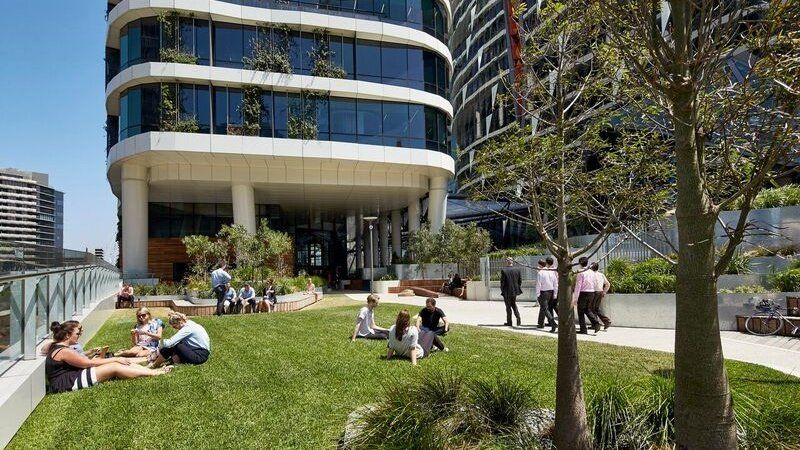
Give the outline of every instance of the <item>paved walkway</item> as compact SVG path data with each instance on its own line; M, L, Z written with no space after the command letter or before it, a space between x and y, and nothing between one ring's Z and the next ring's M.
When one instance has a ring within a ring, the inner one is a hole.
M800 338L791 338L775 336L762 337L724 330L721 334L724 356L729 359L758 364L792 375L800 377ZM458 323L488 327L551 338L558 336L548 332L549 328L535 329L539 308L530 302L519 303L523 327L505 327L501 325L505 320L505 311L503 302L464 301L451 297L442 297L437 300L437 305L443 309L453 323ZM578 335L578 339L617 345L669 352L674 352L674 330L612 327L606 332L601 332L596 335ZM381 302L386 303L403 303L424 306L425 297L399 297L395 294L381 294ZM348 293L347 296L354 300L365 301L367 293Z

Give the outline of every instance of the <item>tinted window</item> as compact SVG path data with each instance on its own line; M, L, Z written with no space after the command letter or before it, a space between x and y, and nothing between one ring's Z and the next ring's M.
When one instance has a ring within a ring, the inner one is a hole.
M353 99L337 98L330 98L330 116L334 118L330 125L331 133L331 139L338 141L351 142L355 142L357 130L357 120L356 101Z
M197 106L195 111L201 133L209 133L211 124L210 118L211 112L211 107L209 87L207 86L195 86L195 97Z
M380 45L368 43L365 41L357 40L356 56L356 60L358 79L366 81L381 82L381 49Z
M198 58L198 64L205 65L210 65L210 43L209 22L206 20L195 19L195 54Z
M274 136L277 138L287 138L288 134L288 102L286 93L274 92Z
M406 137L408 137L409 127L408 115L409 109L407 104L391 103L383 103L383 123L384 145L389 146L405 146Z
M222 67L239 68L243 66L242 62L243 52L243 37L242 30L240 25L226 24L214 24L214 65Z
M260 127L260 136L265 137L272 137L273 121L273 101L271 92L263 92L261 98Z
M382 145L382 126L383 120L381 102L377 101L363 100L359 100L357 107L357 122L358 142L367 144Z
M405 47L395 46L384 44L382 51L382 62L383 82L389 84L403 86L407 86L408 70L408 55Z

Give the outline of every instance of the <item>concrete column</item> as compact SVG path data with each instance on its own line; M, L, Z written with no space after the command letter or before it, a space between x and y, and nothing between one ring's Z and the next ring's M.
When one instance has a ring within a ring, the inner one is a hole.
M364 244L363 233L364 227L363 214L359 212L355 216L355 245L356 267L358 269L364 269L365 266L364 261Z
M419 231L420 226L420 219L421 211L419 199L415 197L410 200L408 207L408 228L409 232Z
M442 176L438 176L430 178L430 183L428 203L428 222L432 231L439 232L443 226L446 216L447 188L447 178Z
M394 210L391 214L391 231L392 253L400 257L402 256L402 212L399 210ZM389 263L394 263L397 261L392 261Z
M124 164L121 171L121 205L122 227L122 267L123 273L141 277L148 273L148 193L147 170L144 166Z
M375 268L381 267L380 252L381 241L380 234L380 225L379 221L373 221L372 240L371 244L372 248L372 258L373 264Z
M232 187L232 204L234 224L243 225L250 234L255 234L256 230L255 209L254 189L250 183L233 182Z
M390 261L389 240L389 229L388 216L386 212L382 212L379 217L380 248L381 267L385 267L389 265Z

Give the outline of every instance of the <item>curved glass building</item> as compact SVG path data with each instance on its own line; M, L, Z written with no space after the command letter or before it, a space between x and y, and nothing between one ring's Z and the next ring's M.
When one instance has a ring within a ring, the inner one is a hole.
M295 266L310 273L346 275L364 267L389 265L392 254L402 255L402 235L427 220L434 229L442 226L446 212L447 185L455 173L450 146L450 127L453 111L449 98L453 61L447 45L452 15L449 0L127 0L109 3L106 49L107 173L112 190L120 200L122 269L128 278L149 277L180 279L188 263L180 238L192 234L214 235L223 224L240 224L253 231L263 218L274 228L289 232L295 239ZM364 238L364 216L378 216L373 249Z

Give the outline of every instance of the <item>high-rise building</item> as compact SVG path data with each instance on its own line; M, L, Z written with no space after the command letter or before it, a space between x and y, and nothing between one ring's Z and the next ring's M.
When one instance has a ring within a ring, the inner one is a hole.
M509 21L510 0L455 0L454 5L454 25L450 43L454 64L451 95L454 112L453 132L458 150L456 173L458 191L464 191L473 181L473 164L476 152L489 139L504 131L517 120L515 110L498 101L499 96L505 94L510 72L514 65L511 49L515 47L514 23Z
M64 194L49 185L48 174L7 168L0 170L0 262L4 267L22 262L28 265L47 265L57 263L51 260L59 255L63 246L63 204Z
M454 174L449 131L452 114L448 88L453 62L447 45L452 16L449 0L185 0L179 2L143 1L109 2L106 48L107 170L111 189L120 200L122 269L128 277L142 276L175 279L183 275L187 261L180 237L192 234L214 235L223 224L240 224L252 232L263 218L273 227L288 232L295 240L295 267L313 273L343 272L365 267L388 265L392 253L401 254L401 236L425 220L438 229L445 219L447 187ZM374 249L365 251L363 216L378 216Z

